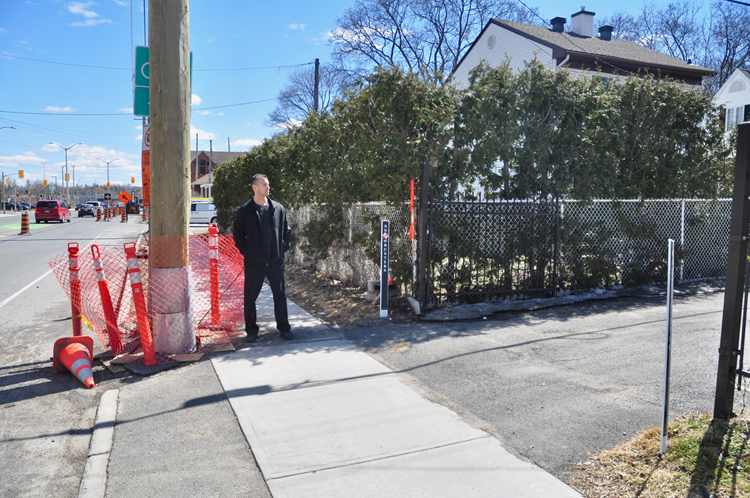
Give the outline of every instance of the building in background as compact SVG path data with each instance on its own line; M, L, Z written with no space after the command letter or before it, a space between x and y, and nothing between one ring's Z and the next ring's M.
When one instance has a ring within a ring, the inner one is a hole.
M533 25L496 19L490 20L453 71L451 77L456 86L468 86L470 71L484 61L492 67L501 66L507 62L512 70L519 72L524 69L526 63L535 59L553 70L562 69L576 75L625 78L631 74L642 74L646 71L657 77L668 77L691 87L700 87L704 78L714 75L714 71L625 40L612 38L613 26L601 26L597 37L594 32L594 12L585 11L585 7L571 16L571 31L565 31L566 17L557 17L551 20L552 27Z
M218 165L241 156L245 152L225 152L191 151L191 162L190 166L191 176L191 197L212 198L213 177L213 173Z
M738 124L749 120L750 116L750 72L746 69L741 68L734 71L718 91L713 99L714 104L725 108L725 130L726 134L731 134Z

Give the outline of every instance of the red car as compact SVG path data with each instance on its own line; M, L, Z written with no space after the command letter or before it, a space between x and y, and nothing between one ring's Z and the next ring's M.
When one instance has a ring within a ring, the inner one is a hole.
M52 221L69 222L71 221L71 214L69 209L65 202L58 200L44 200L37 202L35 209L35 221L36 223Z

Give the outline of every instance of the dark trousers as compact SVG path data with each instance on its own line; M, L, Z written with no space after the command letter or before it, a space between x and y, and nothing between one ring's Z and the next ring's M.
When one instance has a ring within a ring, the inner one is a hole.
M291 329L288 318L287 304L285 292L284 267L283 262L276 265L260 266L245 266L244 301L244 312L247 335L251 336L258 333L256 301L261 291L264 280L267 276L272 292L274 303L274 311L277 328L280 332L289 332Z

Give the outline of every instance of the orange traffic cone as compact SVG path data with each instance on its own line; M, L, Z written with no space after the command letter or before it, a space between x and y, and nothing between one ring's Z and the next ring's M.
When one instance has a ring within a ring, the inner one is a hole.
M93 353L93 338L89 336L77 336L58 339L54 344L53 365L54 371L61 372L69 371L79 379L87 388L91 388L95 386L92 369Z

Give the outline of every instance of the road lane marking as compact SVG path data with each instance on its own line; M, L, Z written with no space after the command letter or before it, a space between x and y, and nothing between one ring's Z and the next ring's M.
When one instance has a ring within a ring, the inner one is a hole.
M32 282L1 302L0 303L0 309L25 291L43 279L47 276L52 273L53 269L51 269L45 273ZM81 252L90 246L99 238L104 234L100 234L88 244L79 252Z

